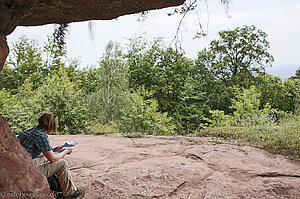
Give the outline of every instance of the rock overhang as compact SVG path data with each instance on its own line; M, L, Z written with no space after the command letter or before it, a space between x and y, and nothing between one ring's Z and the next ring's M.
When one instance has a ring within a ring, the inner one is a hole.
M183 4L185 0L109 0L33 0L2 0L0 3L0 73L2 69L9 52L9 49L6 40L6 36L12 33L17 26L34 26L50 24L60 24L92 20L108 20L117 18L123 15L138 13L144 11L156 9L160 9L173 6L177 6Z
M59 24L91 20L108 20L117 18L123 15L138 13L144 11L163 8L180 5L184 3L184 0L106 0L87 0L83 1L81 0L4 0L4 2L0 3L0 34L5 36L9 34L18 26L33 26L49 24Z

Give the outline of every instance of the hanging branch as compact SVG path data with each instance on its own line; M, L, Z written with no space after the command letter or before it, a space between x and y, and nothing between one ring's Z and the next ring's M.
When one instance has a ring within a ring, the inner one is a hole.
M174 11L174 13L170 13L167 15L171 16L178 13L184 15L181 18L177 27L176 33L173 39L170 44L170 46L172 45L174 41L176 41L175 43L175 47L176 51L178 48L177 44L179 43L178 37L181 26L183 21L185 17L189 11L194 10L197 5L197 3L196 5L197 0L194 0L193 2L189 4L189 5L185 2L183 6L179 9L176 8ZM181 50L181 47L180 48Z
M65 39L66 34L69 32L68 27L69 29L69 24L65 23L67 24L59 24L59 26L55 28L53 35L54 39L54 41L57 45L60 51L62 51L65 47L66 44Z
M179 36L180 31L183 21L186 16L188 12L193 11L197 14L198 18L197 17L198 21L199 30L197 30L196 35L193 37L194 39L202 37L207 35L204 30L202 24L200 20L200 16L196 8L198 5L199 7L198 2L202 0L198 0L190 1L191 0L184 2L184 5L179 8L175 8L174 12L173 13L169 13L168 16L171 16L177 14L182 14L182 16L178 24L177 28L176 33L170 44L170 47L174 42L176 50L178 50L178 43L180 45ZM220 0L222 4L226 5L225 6L227 15L229 16L228 14L229 4L231 0ZM208 15L209 15L208 9L208 5L207 0L204 0L205 2L206 7ZM207 24L207 30L208 28L208 22ZM181 46L179 46L180 49L182 49Z

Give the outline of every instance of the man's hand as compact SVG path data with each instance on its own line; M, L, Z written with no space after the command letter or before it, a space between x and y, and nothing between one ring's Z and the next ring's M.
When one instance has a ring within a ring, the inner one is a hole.
M43 152L43 153L48 160L52 163L62 158L66 155L70 155L72 152L73 148L67 148L62 152L57 154L53 154L55 153L51 150L52 151L47 151Z
M63 148L63 145L62 145L55 147L53 150L53 152L57 152L59 150Z
M66 154L69 155L72 153L73 148L66 148L65 151L66 149Z

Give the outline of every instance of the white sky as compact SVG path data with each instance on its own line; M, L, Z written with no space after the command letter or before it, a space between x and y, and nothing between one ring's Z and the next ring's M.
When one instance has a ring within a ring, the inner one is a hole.
M198 9L199 17L194 13L189 14L185 19L181 29L182 45L188 57L192 58L196 58L198 52L209 45L211 39L218 39L217 34L219 31L233 29L239 26L248 25L254 25L268 34L268 40L271 46L270 52L274 56L275 60L273 67L266 70L271 74L285 79L294 74L300 66L300 0L231 0L228 11L227 12L220 0L207 0L208 4L208 10L203 0ZM157 11L151 11L144 22L137 22L138 15L132 15L120 17L116 20L104 21L93 21L93 40L89 33L88 26L88 22L72 23L70 27L70 33L67 38L68 57L80 59L82 68L88 65L96 65L99 58L104 52L105 46L110 40L118 42L122 45L126 44L129 38L137 36L143 36L150 40L157 37L162 37L166 45L170 44L175 34L181 16L166 16L172 9L169 8ZM9 43L17 41L20 36L24 35L31 39L35 39L42 45L47 39L47 35L52 34L54 29L52 25L35 27L18 27L8 38ZM201 23L208 35L199 39L192 39L195 34L198 19L200 19Z

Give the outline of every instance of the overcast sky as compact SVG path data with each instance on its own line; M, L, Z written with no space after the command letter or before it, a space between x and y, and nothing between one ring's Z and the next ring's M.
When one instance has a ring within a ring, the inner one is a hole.
M210 41L214 39L218 39L217 32L224 30L232 30L238 26L249 25L254 25L268 34L268 40L271 46L270 51L274 57L275 61L272 68L266 69L270 74L286 78L294 74L300 66L300 0L231 0L228 10L220 2L220 0L207 0L207 7L205 1L201 1L200 5L197 9L198 15L194 13L190 13L185 19L182 25L181 30L182 45L188 57L195 58L198 52L209 45ZM104 52L105 46L110 40L118 42L124 45L131 38L138 36L142 36L150 40L158 37L162 37L166 45L169 45L175 35L181 16L166 16L173 9L169 8L150 12L144 22L137 22L138 15L132 15L120 17L116 20L104 21L93 21L93 36L89 33L88 22L71 23L70 28L70 33L67 37L67 43L68 57L77 58L81 61L81 66L96 65L99 58ZM47 26L29 27L18 27L8 38L9 43L17 41L20 36L24 35L31 39L35 39L42 45L47 39L47 35L52 34L54 29L54 25L45 25ZM198 39L193 39L197 28L198 18L208 36Z

